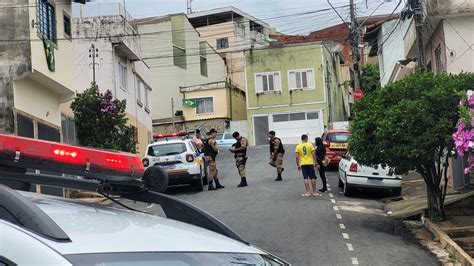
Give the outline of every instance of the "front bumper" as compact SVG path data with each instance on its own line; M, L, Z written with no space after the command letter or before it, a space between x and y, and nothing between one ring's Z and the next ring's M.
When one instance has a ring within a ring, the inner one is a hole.
M394 178L384 178L386 177L376 178L363 176L353 175L347 175L347 179L346 181L350 186L355 187L363 188L384 189L388 189L386 190L395 189L400 189L401 187L401 177L400 179Z

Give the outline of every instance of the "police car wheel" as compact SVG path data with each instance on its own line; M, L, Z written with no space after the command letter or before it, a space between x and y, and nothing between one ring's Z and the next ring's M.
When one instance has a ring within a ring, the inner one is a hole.
M168 186L168 177L165 171L160 168L157 166L152 166L148 168L147 168L143 176L142 180L146 182L148 188L153 191L161 193L165 192Z

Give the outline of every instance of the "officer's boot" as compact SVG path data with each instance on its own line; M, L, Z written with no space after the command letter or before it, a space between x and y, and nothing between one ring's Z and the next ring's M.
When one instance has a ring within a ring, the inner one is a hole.
M209 181L208 182L208 189L209 191L213 190L217 190L216 189L213 184L213 181L211 180Z
M217 189L225 188L225 186L221 185L218 179L215 179L216 186L216 190Z
M282 181L282 178L281 173L278 173L278 175L276 179L274 180L277 181Z
M238 187L243 187L247 186L247 184L246 177L242 177L241 180L240 185L239 183Z

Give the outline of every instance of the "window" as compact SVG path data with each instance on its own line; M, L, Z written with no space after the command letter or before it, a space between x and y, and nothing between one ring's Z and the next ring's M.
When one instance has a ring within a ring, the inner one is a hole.
M69 39L72 37L71 26L71 19L69 14L63 13L63 28L65 37Z
M72 119L64 115L61 115L61 126L63 138L63 143L69 144L72 145L79 145L79 142L77 138L76 128L75 121Z
M305 120L306 118L306 117L305 113L291 113L289 116L290 121L298 121Z
M37 21L39 32L41 35L41 37L54 42L57 43L56 25L56 21L55 6L47 0L37 0Z
M276 72L272 73L262 73L256 74L256 89L257 93L263 93L268 92L279 91L281 90L280 81L280 76L279 72Z
M319 113L317 112L308 112L307 115L307 119L310 120L314 120L319 119Z
M227 133L224 135L224 139L228 140L229 139L234 139L232 135L233 134Z
M135 87L136 93L137 102L138 101L141 103L143 103L142 98L142 90L143 84L139 78L137 76L136 78Z
M207 61L207 42L200 42L200 65L201 75L206 77L208 76Z
M60 131L54 128L41 123L38 123L38 139L51 141L60 142Z
M204 98L196 98L196 114L202 114L215 112L214 111L213 97L208 97Z
M32 138L34 138L34 124L33 120L21 115L17 115L17 124L18 136Z
M289 115L287 114L279 114L277 115L273 115L273 122L285 122L289 121Z
M149 96L151 89L146 86L144 86L144 101L145 101L144 103L146 108L148 109L149 107Z
M305 69L303 70L290 70L289 73L289 86L290 90L293 89L314 89L314 73L312 69Z
M185 69L187 68L186 51L185 49L175 45L173 45L173 59L174 65L179 67Z
M169 144L157 145L149 147L147 154L151 156L157 157L164 156L178 155L187 151L185 143L172 143L174 144Z
M225 38L220 38L216 40L216 45L217 49L224 49L229 47L228 39L227 37Z
M127 69L126 65L120 62L119 65L119 74L120 86L122 90L127 91Z

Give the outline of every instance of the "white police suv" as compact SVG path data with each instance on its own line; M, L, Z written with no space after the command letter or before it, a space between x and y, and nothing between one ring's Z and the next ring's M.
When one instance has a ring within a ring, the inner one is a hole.
M220 221L199 209L179 199L152 191L154 186L161 181L158 167L152 166L145 171L139 158L134 155L72 146L51 142L4 135L0 135L0 265L102 265L239 265L289 265L288 263L248 243ZM164 212L162 217L127 208L116 208L69 199L15 190L15 188L27 189L31 185L43 185L97 192L113 201L119 197L149 203L159 204ZM57 173L82 176L80 178L66 177ZM48 174L38 174L39 171L48 171ZM26 171L26 168L38 170Z
M155 141L148 145L146 154L142 160L144 167L157 166L166 172L169 186L186 184L190 184L198 191L203 191L203 185L207 180L207 171L205 165L205 158L194 143L188 136L188 132L177 132L164 135L160 134L154 136ZM164 192L166 188L163 183L157 189L158 192Z

